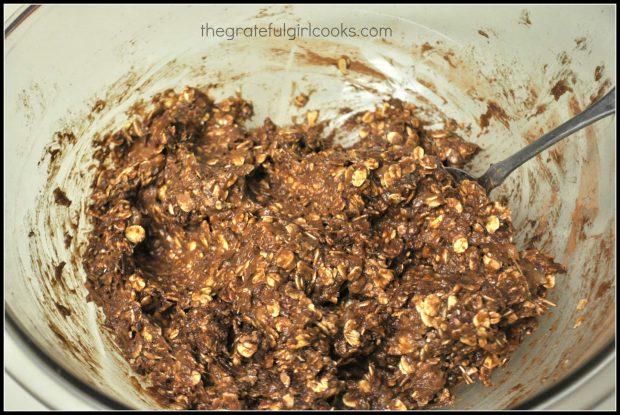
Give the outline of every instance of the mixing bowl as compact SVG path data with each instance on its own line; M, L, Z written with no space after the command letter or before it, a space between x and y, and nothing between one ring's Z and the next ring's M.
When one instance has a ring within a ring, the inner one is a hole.
M437 110L463 124L461 134L481 146L483 152L466 169L479 174L493 161L501 159L579 111L615 85L614 6L568 6L310 5L198 5L190 6L49 6L24 8L5 30L5 245L6 371L46 405L55 408L158 407L139 378L121 357L102 321L102 313L86 300L85 277L80 258L90 226L85 211L93 175L93 143L99 133L123 126L124 112L137 102L169 87L207 86L218 100L239 91L256 105L256 125L268 114L277 123L286 123L308 109L321 109L321 119L331 119L335 129L345 120L337 109L366 110L390 95L430 108L430 119ZM590 407L613 390L614 384L602 376L613 368L615 328L615 116L595 123L522 167L492 196L512 208L518 248L535 247L554 256L569 272L559 276L549 298L556 304L505 367L494 372L492 389L479 384L458 387L455 408ZM201 26L240 27L285 23L290 26L311 24L324 27L391 28L384 37L235 37L202 36ZM295 94L312 91L310 102L304 111L290 105ZM355 63L343 77L335 63L344 54ZM71 204L55 203L55 188L64 190ZM337 139L346 145L354 138L338 135ZM576 391L588 391L577 401Z

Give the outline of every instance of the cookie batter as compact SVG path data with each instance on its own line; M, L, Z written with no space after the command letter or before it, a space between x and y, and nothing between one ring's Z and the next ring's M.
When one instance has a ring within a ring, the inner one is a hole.
M100 306L125 358L166 407L189 409L420 409L450 404L455 384L480 380L489 386L491 370L504 364L552 303L544 298L562 267L545 254L532 250L519 252L512 242L513 231L509 208L491 200L475 182L456 183L441 165L463 166L479 149L456 134L454 122L447 122L444 130L432 130L418 116L418 107L392 98L371 111L353 115L346 127L360 136L360 142L348 149L334 144L326 136L319 111L309 111L303 123L279 127L267 118L259 129L244 127L253 112L252 105L238 97L216 103L203 92L189 87L181 92L167 91L153 98L154 109L97 143L99 166L92 192L91 216L93 228L84 260L90 299Z

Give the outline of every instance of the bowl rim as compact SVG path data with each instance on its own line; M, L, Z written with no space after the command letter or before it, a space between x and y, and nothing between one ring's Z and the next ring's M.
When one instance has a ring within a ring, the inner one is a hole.
M69 387L81 401L90 402L94 401L105 409L128 410L133 409L108 396L80 379L68 371L33 340L15 317L9 306L5 300L5 321L8 334L17 341L28 357L34 358L52 378ZM562 395L579 387L581 379L588 379L614 358L616 343L615 337L611 340L589 359L562 379L525 401L509 409L516 410L525 410L538 408L545 404L561 399ZM5 41L13 31L27 20L41 5L22 6L7 19L4 26ZM5 368L5 373L21 387L44 406L50 409L60 409L33 391L17 376Z

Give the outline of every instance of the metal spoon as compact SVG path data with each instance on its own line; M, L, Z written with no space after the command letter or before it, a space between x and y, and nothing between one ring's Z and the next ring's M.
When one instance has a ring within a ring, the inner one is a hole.
M445 169L451 173L458 183L463 180L471 180L476 181L486 189L487 193L502 184L505 179L518 167L537 155L566 137L576 132L602 118L615 113L616 108L615 95L615 86L609 93L576 116L552 130L506 159L498 163L491 165L489 168L482 176L475 178L468 173L460 169L452 167L445 167Z

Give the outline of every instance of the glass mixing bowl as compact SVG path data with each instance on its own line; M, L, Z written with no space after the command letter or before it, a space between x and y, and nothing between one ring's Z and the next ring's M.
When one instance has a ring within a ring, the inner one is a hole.
M189 6L50 6L26 8L5 30L5 302L7 329L6 372L52 408L115 407L139 408L158 407L122 358L101 323L102 313L86 301L85 276L79 260L89 228L85 208L92 178L92 141L96 133L119 127L125 112L136 100L167 88L207 84L218 99L239 90L255 103L257 124L268 114L278 123L287 123L296 110L288 105L295 91L314 91L308 108L320 108L322 119L332 118L334 128L342 122L337 108L367 109L389 95L434 107L472 128L466 136L484 149L468 169L477 174L588 105L593 97L615 86L615 49L608 47L615 31L614 6L585 6L297 5ZM568 269L549 296L558 305L540 320L540 329L528 337L506 367L495 371L491 389L478 384L458 387L455 408L483 409L548 407L569 398L590 383L591 392L574 405L585 409L615 388L612 382L598 379L615 358L615 116L597 122L520 168L492 197L505 199L512 210L518 247L534 246L551 254ZM238 26L284 22L327 26L390 27L393 34L384 40L373 38L240 38L233 40L201 37L201 25ZM368 68L343 78L331 62L344 54ZM53 189L60 186L73 202L68 208L53 203ZM555 87L561 80L569 88L561 95ZM107 103L101 111L92 111L99 99ZM65 233L74 239L65 247ZM586 308L577 307L586 298ZM338 137L346 143L352 137Z

